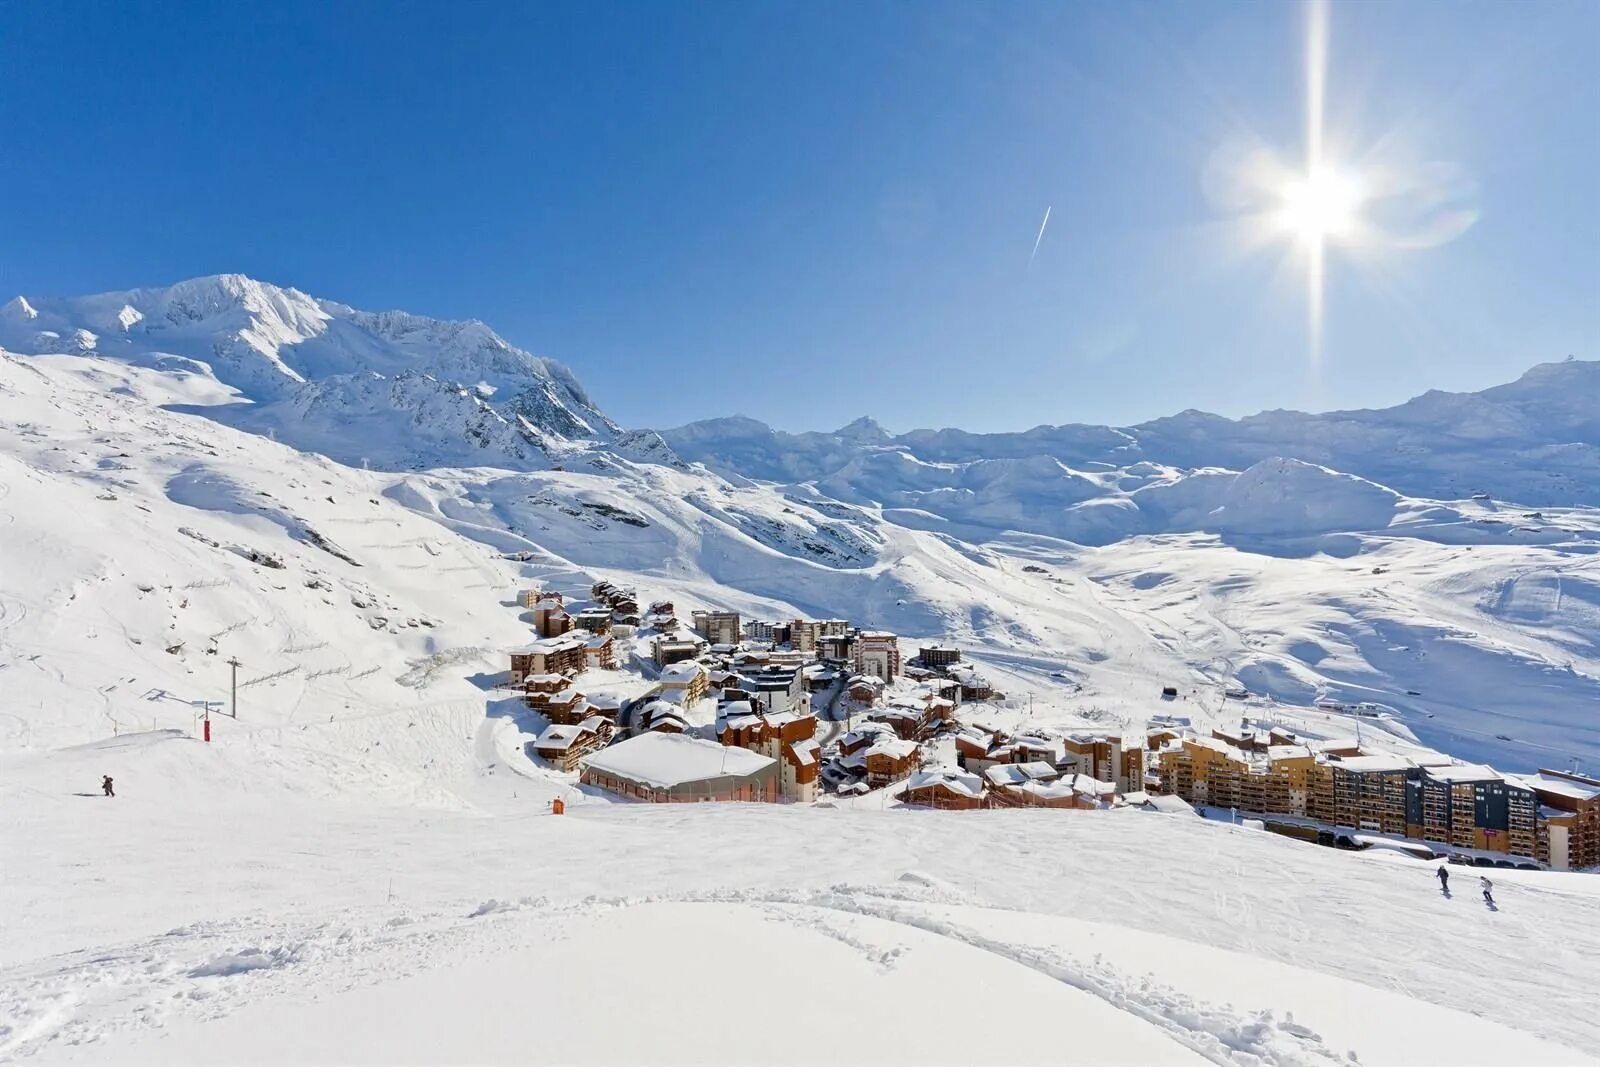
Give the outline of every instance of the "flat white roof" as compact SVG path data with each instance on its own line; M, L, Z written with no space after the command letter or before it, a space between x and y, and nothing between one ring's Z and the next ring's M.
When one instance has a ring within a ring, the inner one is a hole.
M1581 801L1600 797L1600 785L1593 785L1541 772L1537 774L1521 776L1521 780L1527 787Z
M773 768L776 761L746 749L731 747L687 735L652 732L639 735L604 749L589 758L585 764L594 770L657 788L667 788L728 775L747 775Z
M1341 767L1354 772L1391 772L1407 770L1414 766L1411 760L1403 756L1374 754L1348 757L1331 761L1333 766Z
M1485 765L1462 764L1458 765L1429 766L1425 771L1427 776L1443 782L1461 783L1502 780L1502 776L1492 768Z

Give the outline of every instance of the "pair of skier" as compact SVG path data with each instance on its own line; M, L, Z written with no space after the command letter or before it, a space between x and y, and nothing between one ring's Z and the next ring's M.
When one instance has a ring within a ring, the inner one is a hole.
M1480 876L1480 887L1484 901L1488 905L1495 905L1492 894L1493 884L1486 876ZM1447 867L1441 863L1436 872L1443 892L1448 894L1449 873Z

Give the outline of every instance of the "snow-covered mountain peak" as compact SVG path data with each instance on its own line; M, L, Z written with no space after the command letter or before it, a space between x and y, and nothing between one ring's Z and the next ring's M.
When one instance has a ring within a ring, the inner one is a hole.
M869 416L862 416L835 431L835 437L863 444L881 444L890 440L891 436L876 420Z
M38 317L38 313L24 297L19 295L0 307L0 317L18 320L25 320L30 321Z
M146 365L172 366L171 357L181 357L180 367L208 372L249 404L212 413L242 428L272 432L278 439L349 461L408 468L446 465L542 467L565 442L610 442L623 431L596 406L568 368L515 347L481 321L438 319L402 311L371 312L236 273L192 278L171 285L64 298L19 297L0 310L0 346L26 354L94 353Z

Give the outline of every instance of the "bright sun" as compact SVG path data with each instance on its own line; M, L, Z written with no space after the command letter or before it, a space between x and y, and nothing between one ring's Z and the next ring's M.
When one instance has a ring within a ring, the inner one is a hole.
M1288 182L1280 189L1281 207L1280 220L1285 228L1308 243L1318 244L1324 241L1348 236L1354 227L1362 198L1359 186L1349 177L1336 171L1319 167L1304 176Z

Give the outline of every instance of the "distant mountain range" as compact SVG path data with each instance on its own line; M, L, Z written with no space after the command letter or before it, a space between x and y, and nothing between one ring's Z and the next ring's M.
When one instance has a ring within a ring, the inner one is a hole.
M1129 427L1069 424L1009 433L976 434L957 429L917 430L894 436L866 417L833 432L786 433L745 417L711 419L660 432L678 455L724 474L783 482L817 481L842 490L864 481L885 480L904 491L911 482L956 490L986 484L1015 463L1048 459L1061 464L1063 489L1077 472L1085 500L1094 494L1102 472L1147 463L1189 470L1212 467L1241 470L1271 458L1291 458L1361 476L1413 496L1455 500L1478 492L1535 506L1600 504L1600 362L1570 361L1537 365L1514 382L1475 393L1431 391L1393 408L1312 414L1278 409L1235 420L1194 410ZM1049 464L1035 464L1036 472L1048 476Z

